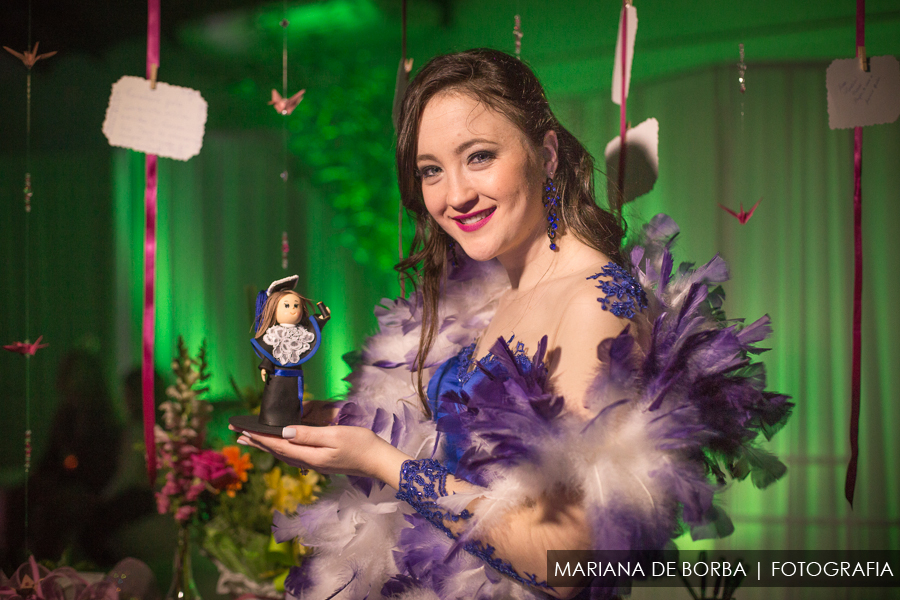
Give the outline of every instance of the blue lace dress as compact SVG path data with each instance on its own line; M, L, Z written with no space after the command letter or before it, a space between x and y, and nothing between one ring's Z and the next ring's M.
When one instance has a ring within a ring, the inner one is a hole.
M529 459L530 449L520 438L549 423L560 414L564 405L563 399L547 391L546 370L543 360L547 342L546 336L539 343L533 357L528 356L525 346L513 336L507 341L498 339L489 353L480 359L472 360L477 344L472 343L440 366L430 380L427 392L445 458L442 464L432 460L407 462L401 474L401 489L397 497L410 503L423 516L455 540L454 534L446 526L447 520L456 521L472 518L468 512L453 514L441 508L436 500L446 494L445 484L448 473L477 485L490 485L489 467L515 464ZM623 268L610 262L599 273L587 279L598 281L597 287L606 295L597 299L604 309L619 317L631 318L647 307L647 298L640 286ZM516 572L509 563L494 555L494 548L477 540L468 540L463 547L505 575L530 586L548 587L533 574ZM489 452L485 452L483 444L472 443L473 424L480 420L477 430L495 431ZM523 403L535 412L522 411Z
M445 422L457 418L466 411L466 405L459 399L468 399L475 390L488 379L504 379L510 375L505 365L492 351L477 361L473 360L476 341L464 348L455 356L440 365L429 382L427 393L434 420L440 423L443 417ZM458 468L460 458L466 449L466 436L459 431L443 433L443 442L447 458L445 465L448 470L455 474ZM511 338L505 345L514 358L515 363L524 375L532 372L532 363L522 342L517 342L514 351L509 348L515 338Z

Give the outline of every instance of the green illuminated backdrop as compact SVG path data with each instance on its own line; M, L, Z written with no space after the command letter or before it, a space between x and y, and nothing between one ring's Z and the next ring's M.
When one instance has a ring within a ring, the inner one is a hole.
M738 526L732 547L900 547L900 448L891 428L900 415L897 401L900 323L891 302L898 297L900 124L867 128L864 151L865 284L861 474L853 513L842 499L848 397L852 261L851 208L852 141L850 132L828 130L823 84L828 60L853 54L853 3L828 1L813 8L767 1L752 4L642 3L629 116L633 124L652 116L660 120L660 178L653 192L635 202L629 213L632 226L662 210L681 223L680 257L700 262L721 251L734 275L727 287L729 313L754 319L768 312L777 328L767 362L770 386L796 397L796 416L773 444L791 468L787 479L762 493L738 485L727 498ZM163 80L200 89L211 106L204 151L188 163L161 160L156 367L165 372L178 333L195 348L206 337L211 347L214 398L229 398L228 375L249 386L255 375L248 343L249 299L256 289L283 275L280 264L281 231L290 232L291 272L299 272L303 291L327 302L334 312L322 350L307 370L310 389L318 396L339 395L346 369L342 356L357 347L374 325L370 310L379 298L399 291L389 267L395 252L396 197L389 107L398 55L397 5L351 1L291 5L291 88L307 87L307 97L288 121L288 185L277 177L283 166L281 120L266 103L270 87L280 88L281 7L234 13L183 28L179 41L163 45ZM143 163L140 155L106 147L99 131L109 85L123 74L140 74L143 48L138 40L100 59L62 55L35 79L35 210L31 217L32 332L43 333L53 344L35 359L35 444L41 446L41 424L52 414L54 369L61 355L79 342L103 352L110 387L139 358ZM512 14L523 14L523 55L541 75L559 117L598 156L617 131L618 109L608 99L617 3L560 2L549 12L541 1L485 3L411 3L409 48L417 66L434 53L481 45L512 49ZM23 286L20 153L3 146L0 164L0 247L4 253L0 315L4 341L22 338ZM1 356L3 407L3 472L14 478L21 452L22 360L6 353ZM889 2L869 1L868 53L900 55L900 12ZM22 118L21 72L2 66L4 133ZM763 198L754 218L742 228L716 204L751 206ZM736 82L737 42L746 44L748 93L740 96ZM64 112L51 100L71 98Z

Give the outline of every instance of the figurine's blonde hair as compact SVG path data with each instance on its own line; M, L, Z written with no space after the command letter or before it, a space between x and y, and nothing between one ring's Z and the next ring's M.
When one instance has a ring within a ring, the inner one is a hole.
M279 290L271 294L266 301L260 318L259 325L255 334L255 338L260 338L269 327L276 324L276 313L278 302L287 295L292 295L299 299L301 306L301 315L299 323L304 324L308 319L312 311L313 305L311 300L292 290Z

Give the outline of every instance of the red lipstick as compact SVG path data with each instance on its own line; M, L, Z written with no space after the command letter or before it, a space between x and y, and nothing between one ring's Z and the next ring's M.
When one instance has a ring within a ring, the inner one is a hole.
M485 226L491 218L497 208L495 207L452 218L457 222L458 227L465 232L473 232ZM483 217L471 223L463 223L463 221L472 219L474 217L478 217L481 216Z

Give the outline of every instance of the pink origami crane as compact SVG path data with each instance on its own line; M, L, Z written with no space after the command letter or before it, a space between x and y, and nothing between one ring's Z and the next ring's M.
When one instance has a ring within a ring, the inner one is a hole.
M272 91L272 100L267 104L273 105L278 112L283 115L290 115L301 101L305 92L305 89L300 91L289 98L282 98L280 94L274 89Z
M32 51L25 50L22 54L5 46L2 47L23 62L28 69L31 69L38 60L51 57L58 52L54 51L38 55L37 53L39 42L36 42Z
M39 336L37 340L33 343L25 342L16 342L12 344L3 346L3 348L11 352L19 353L25 355L35 355L38 349L47 347L50 344L40 344L41 340L43 336Z
M744 211L742 203L740 205L740 211L736 213L732 210L720 204L719 205L721 208L736 218L737 218L741 225L746 224L752 216L754 212L760 203L761 201L761 197L749 212Z

